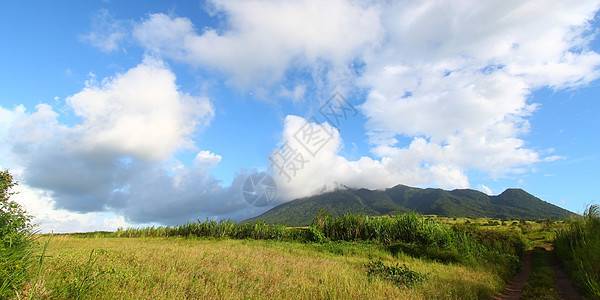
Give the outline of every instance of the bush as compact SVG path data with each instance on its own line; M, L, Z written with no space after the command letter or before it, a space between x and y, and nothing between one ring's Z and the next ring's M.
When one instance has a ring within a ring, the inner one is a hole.
M370 276L377 275L398 285L410 287L419 283L426 279L426 276L414 271L410 270L406 265L400 266L398 264L390 266L386 266L383 262L379 261L372 261L364 266L368 267L367 268L367 274Z
M307 241L312 242L323 243L328 241L328 239L315 225L311 225L306 231L304 239Z
M13 181L12 175L6 170L0 172L0 298L7 298L12 296L19 287L27 278L27 269L32 257L32 246L33 226L31 223L31 218L19 204L10 200L10 196L16 194L11 189L19 183Z

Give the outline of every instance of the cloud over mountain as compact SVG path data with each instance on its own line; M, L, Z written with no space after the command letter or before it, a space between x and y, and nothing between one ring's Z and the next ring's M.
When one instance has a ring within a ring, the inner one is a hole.
M82 88L66 98L66 113L41 102L30 112L23 106L7 109L0 107L0 152L6 159L5 165L17 168L24 183L57 209L78 213L111 212L130 222L178 223L199 217L244 218L262 211L245 203L239 190L243 180L251 171L239 169L230 187L223 187L210 171L227 157L207 149L193 137L202 130L210 130L211 121L220 117L214 101L229 101L184 93L170 64L204 72L236 91L261 93L282 101L290 97L302 112L283 113L280 138L271 157L284 146L305 151L295 135L305 126L318 126L330 134L318 153L304 153L306 161L291 179L274 166L267 166L276 179L282 201L309 195L342 184L350 187L382 188L400 184L459 188L471 186L469 171L481 172L493 179L529 171L534 164L561 158L528 144L529 121L543 103L534 103L530 95L539 88L572 89L588 85L599 77L600 55L589 46L596 33L590 24L598 10L600 1L459 1L370 1L336 0L328 1L214 0L205 6L217 25L200 28L193 18L164 13L149 13L137 20L118 20L105 9L96 13L92 32L79 38L107 53L115 53L130 36L127 47L137 47L143 54L142 62L124 72L98 80L92 76ZM344 156L344 132L330 124L298 116L321 104L315 96L329 97L337 89L354 101L355 108L365 121L362 129L367 137L367 152L353 159ZM186 163L177 155L186 151L195 153ZM77 121L70 123L63 120L67 116Z

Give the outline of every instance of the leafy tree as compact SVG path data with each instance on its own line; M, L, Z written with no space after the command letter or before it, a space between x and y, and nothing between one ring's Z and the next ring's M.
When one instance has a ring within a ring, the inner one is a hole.
M13 181L13 177L8 170L0 171L0 298L7 298L14 294L20 284L27 279L27 267L32 256L31 246L34 226L31 222L31 217L19 204L9 198L16 193L11 190L19 183Z
M33 226L31 223L31 217L19 204L14 201L10 200L10 197L16 193L11 191L14 186L19 184L13 180L13 176L6 170L4 171L0 171L0 238L4 246L10 246L15 243L19 243L24 238L31 233Z

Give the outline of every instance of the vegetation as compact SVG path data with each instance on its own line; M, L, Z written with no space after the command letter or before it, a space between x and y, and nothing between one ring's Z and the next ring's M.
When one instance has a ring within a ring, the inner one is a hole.
M582 217L577 217L570 220L564 228L558 230L554 244L555 250L558 257L562 262L574 283L578 287L590 296L594 298L600 298L600 263L600 206L596 205L591 205L586 211Z
M321 212L309 228L290 228L280 225L269 225L263 222L249 223L236 223L232 221L205 221L191 222L178 226L135 228L119 229L113 233L92 233L92 237L200 237L289 241L327 243L331 241L362 241L375 242L394 254L401 252L414 256L446 262L477 262L498 264L501 269L510 266L506 274L510 274L517 266L526 245L517 232L480 230L477 226L448 225L428 219L416 213L408 213L392 217L373 217L349 214L335 218L328 214ZM90 234L77 234L74 236L90 236Z
M524 285L524 289L521 298L524 299L560 299L560 298L556 291L556 285L554 279L554 271L548 260L547 250L542 247L534 247L532 254L532 267L529 280Z
M17 185L9 171L0 171L0 298L6 298L13 295L20 287L22 283L28 279L28 267L31 261L32 255L32 233L33 227L30 221L31 217L26 212L19 204L9 199L13 195L12 188Z
M311 227L311 232L316 232L327 238L335 241L342 240L348 241L355 240L375 240L386 246L393 254L401 252L416 257L426 258L443 262L458 262L484 265L493 269L507 279L515 273L520 264L520 258L524 252L526 245L523 239L515 232L485 230L474 226L456 225L452 226L427 219L416 213L408 213L391 217L372 217L348 214L334 218L328 214L321 212Z
M93 233L97 236L120 237L200 237L269 240L325 243L343 241L359 241L374 242L393 254L403 253L416 257L429 259L447 263L456 262L484 265L494 269L506 279L518 269L520 259L527 245L517 232L509 231L497 231L482 229L474 225L468 226L458 224L452 225L440 223L416 213L407 213L391 217L376 217L348 214L334 218L329 214L321 212L309 228L290 228L280 225L269 225L263 222L249 223L236 223L232 221L214 221L210 220L193 222L177 226L118 229L115 233Z
M391 217L373 217L349 214L335 218L322 212L309 228L291 228L258 222L254 223L235 223L231 221L197 221L178 226L119 229L115 232L102 232L61 236L53 240L43 274L43 288L30 284L23 294L30 295L48 294L57 299L72 299L82 295L95 298L128 297L140 298L163 297L173 286L172 280L187 282L180 297L203 297L207 295L219 298L269 298L271 294L283 297L308 298L315 291L324 298L407 297L453 298L457 295L467 298L488 298L498 293L503 284L517 269L525 244L518 234L480 228L476 225L444 224L415 213L409 213ZM213 252L210 245L229 245L236 245L223 253L237 252L236 258L214 253L211 259L211 272L225 268L214 276L181 266L172 271L165 261L172 255L156 255L165 251L184 251L179 255L189 255L201 271L206 252ZM258 264L241 263L257 255L265 255L271 258L288 257L280 267L285 271L271 269L264 260ZM316 257L325 257L331 270L296 269L296 264ZM263 291L238 277L248 273L251 268L262 270L262 276L254 279L256 284L274 283ZM114 285L133 289L130 294L117 294L109 288ZM188 243L200 245L201 250L182 250L180 246ZM138 253L137 248L152 244L152 249ZM456 278L452 272L465 273L466 278ZM282 276L282 282L262 277ZM146 294L146 289L156 289L156 294ZM342 291L335 282L345 282ZM206 281L201 286L193 278ZM292 279L300 271L299 280ZM367 294L372 287L376 294ZM134 247L131 241L136 241L139 245ZM337 267L347 273L336 272ZM122 248L116 245L122 240ZM145 266L157 263L161 266ZM288 295L288 290L297 292Z
M428 215L435 215L456 218L483 218L536 220L550 218L554 220L562 220L575 214L541 200L520 189L509 189L496 196L489 196L478 191L467 189L447 191L440 189L422 189L399 185L386 190L350 189L342 189L310 197L295 200L278 206L253 219L248 222L263 221L269 224L283 224L289 226L308 226L320 210L325 210L335 217L348 213L374 216L393 215L413 211Z
M321 211L309 226L294 228L262 222L198 221L176 226L119 229L115 232L102 232L53 235L52 242L46 240L38 264L30 264L16 298L24 299L205 298L245 298L260 299L283 298L309 299L318 298L395 298L478 299L496 297L520 265L520 259L526 247L532 247L523 237L546 244L552 241L552 233L559 228L573 226L575 220L565 224L545 218L535 221L481 218L473 219L427 215L410 212L392 216L368 216L356 214L332 215ZM537 259L525 298L553 297L545 291L553 276L549 274L547 262Z
M281 240L300 239L302 234L302 229L291 229L282 225L269 225L263 222L249 223L239 223L229 220L214 221L208 219L204 222L199 220L196 222L189 222L185 224L177 226L155 227L118 229L115 233L106 233L103 235L119 237L173 237L177 236L184 237L190 236L199 237L229 238L240 239L270 239Z
M39 292L33 292L33 284L27 285L21 294L22 298L76 299L81 294L76 283L86 280L85 296L89 299L315 299L454 299L458 297L465 299L487 299L497 294L505 284L502 278L489 269L467 265L442 263L403 255L392 255L384 248L373 244L358 242L303 243L269 240L196 238L182 237L156 238L86 238L64 235L54 237L49 245L42 272L43 288L38 288ZM366 265L373 261L380 261L386 266L405 265L410 271L427 275L427 279L414 284L408 288L375 274L369 275ZM94 264L88 263L92 249Z
M427 277L419 273L411 270L405 265L399 266L398 262L395 266L386 266L382 261L378 260L379 261L372 261L366 265L367 269L367 274L372 275L379 276L385 279L389 280L398 285L410 287L423 281Z

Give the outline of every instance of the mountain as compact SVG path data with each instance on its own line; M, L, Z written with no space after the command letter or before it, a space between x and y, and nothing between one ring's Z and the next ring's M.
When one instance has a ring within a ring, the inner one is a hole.
M263 221L273 224L283 224L289 226L308 226L322 209L334 216L342 215L346 213L357 213L375 216L397 214L410 211L414 211L427 215L431 214L450 217L468 217L472 218L487 217L506 219L514 219L537 220L547 218L555 220L565 219L574 213L544 201L532 195L521 189L508 189L496 196L490 196L478 191L469 189L458 189L450 191L430 188L424 189L400 185L384 190L354 189L340 189L314 196L294 200L277 206L257 217L247 221Z

